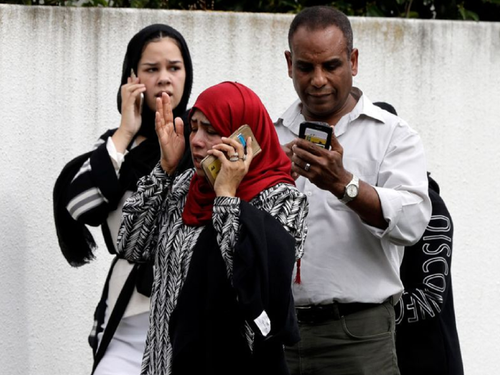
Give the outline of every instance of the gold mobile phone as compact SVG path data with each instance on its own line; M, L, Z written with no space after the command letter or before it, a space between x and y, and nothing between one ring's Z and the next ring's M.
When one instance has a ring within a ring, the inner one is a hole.
M201 161L201 165L204 171L206 177L209 182L213 186L219 172L221 168L221 164L220 160L216 157L212 155L208 155ZM254 135L251 129L248 125L243 125L235 131L229 138L233 139L237 139L244 147L246 153L246 141L250 136L252 139L252 147L254 156L261 152L260 146L256 140Z

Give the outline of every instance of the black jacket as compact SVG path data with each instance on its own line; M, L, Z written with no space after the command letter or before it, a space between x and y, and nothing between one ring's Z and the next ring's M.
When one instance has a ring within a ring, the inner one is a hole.
M278 221L268 214L242 201L240 219L241 231L234 255L232 285L227 276L226 266L217 243L215 230L209 223L200 236L194 249L187 277L183 286L169 325L173 350L172 363L174 375L208 374L271 374L275 375L288 374L283 348L284 344L294 345L299 339L291 288L292 273L295 260L295 242ZM271 322L271 331L265 338L253 322L265 310ZM245 319L255 333L253 351L249 349L243 331Z
M421 239L415 245L406 248L401 268L401 277L405 290L396 308L397 319L396 336L396 344L399 367L402 375L463 375L463 368L459 341L456 326L453 298L451 272L453 225L449 211L439 194L439 186L429 175L429 194L432 204L432 215L429 223Z

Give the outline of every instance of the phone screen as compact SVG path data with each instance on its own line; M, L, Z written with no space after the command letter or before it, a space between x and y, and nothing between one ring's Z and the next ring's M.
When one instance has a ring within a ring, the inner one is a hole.
M330 145L331 138L333 130L329 124L323 122L305 121L300 124L300 128L299 137L314 143L320 147L327 149L329 149Z
M314 143L321 147L325 148L326 146L326 142L328 138L328 133L325 132L321 130L309 128L305 128L305 135L304 139L305 139Z

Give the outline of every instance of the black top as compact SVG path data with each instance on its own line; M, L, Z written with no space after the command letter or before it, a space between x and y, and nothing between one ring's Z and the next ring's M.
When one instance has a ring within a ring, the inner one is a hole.
M283 344L293 345L299 339L291 289L291 277L295 260L294 253L295 241L279 222L268 214L241 200L241 232L234 254L232 286L227 276L226 266L217 243L215 229L209 223L201 234L193 250L189 271L169 323L172 346L172 369L174 375L209 374L225 375L234 374L263 374L284 375L289 373L284 357ZM253 321L265 310L271 322L271 331L264 337ZM252 352L243 334L245 320L250 323L250 327L255 333Z
M439 194L439 186L429 175L429 194L432 204L432 214L431 219L421 239L415 245L406 248L401 268L401 277L405 290L396 308L397 319L396 336L396 348L401 375L464 375L459 340L456 327L453 299L451 271L453 224L449 211Z

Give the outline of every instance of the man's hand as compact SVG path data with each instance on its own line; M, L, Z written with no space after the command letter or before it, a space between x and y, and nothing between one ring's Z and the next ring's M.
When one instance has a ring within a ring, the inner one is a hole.
M321 189L329 191L337 197L341 198L344 192L344 188L351 180L352 174L345 170L343 164L343 149L334 135L332 135L331 144L331 150L326 150L311 142L299 138L294 141L291 147L292 155L292 173L298 174L307 178Z
M323 190L329 191L339 199L344 195L345 188L354 175L345 169L343 165L343 149L336 137L332 134L331 146L330 150L324 149L308 141L301 139L296 139L291 147L293 153L292 158L292 173L296 173L307 178L314 184ZM380 200L378 194L374 187L360 180L359 185L359 193L355 200L348 203L348 207L352 209L363 221L372 226L383 229L387 228L388 222L384 219Z

